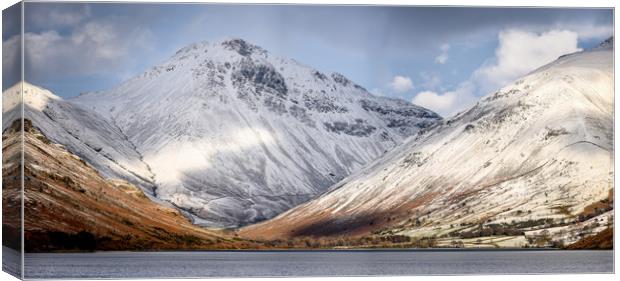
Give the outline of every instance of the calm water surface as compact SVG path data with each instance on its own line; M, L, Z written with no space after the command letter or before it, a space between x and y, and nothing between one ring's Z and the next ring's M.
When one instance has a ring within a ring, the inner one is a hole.
M270 251L264 252L252 251L230 252L211 251L199 252L108 252L84 253L25 254L25 278L97 278L146 277L156 278L193 277L301 276L409 275L478 274L521 274L544 273L609 273L613 271L613 251L474 251L436 250L430 251L411 250L407 251Z

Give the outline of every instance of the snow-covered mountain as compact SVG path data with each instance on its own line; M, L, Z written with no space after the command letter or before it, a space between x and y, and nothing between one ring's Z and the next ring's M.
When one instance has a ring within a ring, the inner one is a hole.
M3 131L2 148L3 152L2 163L3 188L2 193L3 213L3 236L8 237L19 237L23 234L29 240L24 246L27 252L46 252L64 250L144 250L146 244L150 250L174 249L210 249L240 247L241 242L223 233L202 228L193 224L177 210L170 206L163 206L150 199L137 187L123 180L117 179L109 180L104 178L99 170L93 168L81 158L67 151L65 146L56 143L49 139L33 126L29 118L22 123L17 119ZM8 240L9 247L21 249L21 239ZM84 243L79 233L87 233L94 243ZM23 203L24 208L22 215L18 211L8 212L6 210L19 210ZM22 176L26 179L23 188L21 184ZM31 86L26 86L26 91L30 92ZM17 164L23 158L23 166Z
M143 169L135 172L141 176L152 175L156 186L155 196L191 213L198 224L228 227L248 224L270 218L323 192L332 185L382 155L422 129L431 127L442 120L437 114L404 101L374 96L340 74L325 74L291 60L277 57L262 49L238 38L214 43L202 42L183 48L166 61L108 91L86 94L70 100L69 104L97 112L125 136L142 161L133 161ZM138 159L132 150L132 159Z
M152 176L148 166L142 161L140 156L121 130L102 116L94 112L83 109L66 101L47 90L25 82L20 82L3 92L3 132L15 120L21 118L21 97L20 93L23 89L24 117L29 120L46 136L53 142L63 145L74 154L87 161L105 177L126 180L142 188L146 191L151 191L154 187Z
M426 237L436 237L486 229L491 225L518 231L527 231L537 227L548 228L556 237L568 237L574 240L578 235L568 236L567 225L579 225L578 232L590 227L600 230L613 211L608 210L613 190L613 42L609 40L598 48L564 56L482 99L473 107L409 140L366 167L346 178L320 197L290 210L268 221L243 228L240 234L254 237L275 238L310 235L365 235L374 232Z

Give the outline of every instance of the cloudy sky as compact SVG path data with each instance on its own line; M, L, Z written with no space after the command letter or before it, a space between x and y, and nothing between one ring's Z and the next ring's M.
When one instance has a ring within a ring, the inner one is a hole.
M49 89L61 96L67 98L86 92L110 88L171 56L178 49L193 42L238 37L260 46L277 55L291 58L325 72L339 72L378 95L398 97L432 109L445 116L453 114L506 83L564 54L595 46L613 33L613 11L609 9L495 8L330 6L215 5L199 4L140 4L98 3L82 4L26 3L25 39L26 43L26 80ZM3 69L17 63L8 57L19 49L19 26L3 22ZM8 87L18 78L7 76L3 78L3 89Z

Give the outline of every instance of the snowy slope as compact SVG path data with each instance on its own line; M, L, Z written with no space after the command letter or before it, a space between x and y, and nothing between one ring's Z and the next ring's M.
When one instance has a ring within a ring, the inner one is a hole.
M435 236L475 227L481 224L505 223L509 225L546 218L558 223L575 222L585 207L606 199L613 186L613 49L608 44L593 50L563 56L554 62L481 99L476 105L398 147L368 166L345 179L324 195L288 211L269 221L243 228L241 233L248 236L269 238L302 235L347 235L368 234L372 231L415 236Z
M3 132L13 120L20 118L20 91L23 86L24 100L24 117L31 120L35 127L39 128L43 134L52 141L63 145L70 151L85 160L94 167L105 177L110 178L123 179L139 186L148 192L152 192L153 187L152 176L147 165L140 160L140 156L123 134L115 125L109 122L102 116L69 103L45 89L26 83L19 83L3 92Z
M434 113L404 101L373 96L364 89L339 74L325 74L291 60L277 57L258 47L236 38L212 43L204 42L191 45L180 50L170 59L109 91L85 94L70 101L91 109L112 120L128 137L152 169L157 188L156 195L193 214L197 223L210 226L238 226L270 218L323 192L330 186L401 143L405 138L437 123L441 118Z

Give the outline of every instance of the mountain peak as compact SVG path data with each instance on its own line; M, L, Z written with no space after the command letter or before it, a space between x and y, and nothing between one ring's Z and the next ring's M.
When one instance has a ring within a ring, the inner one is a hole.
M23 95L23 101L32 107L41 110L45 107L49 100L62 100L62 98L54 94L50 91L44 88L36 86L25 81L20 81L4 91L3 92L3 97L5 100L3 103L3 112L7 112L19 104L22 100L22 93Z
M216 58L223 59L231 59L230 54L234 54L238 58L257 58L259 57L266 58L268 53L265 49L240 38L228 37L219 40L209 41L203 41L192 43L181 48L171 57L172 61L165 62L166 67L170 66L170 63L181 61L184 61L189 58L193 58L195 60L199 58L203 59L206 58L212 60ZM204 54L208 54L205 58Z
M437 123L440 118L430 111L402 101L376 97L341 74L325 74L292 59L269 55L265 50L240 38L229 38L220 41L200 42L185 47L167 61L109 91L79 97L70 101L85 108L91 108L114 121L144 156L144 161L151 167L157 187L157 198L171 202L191 213L197 223L209 226L234 227L270 218L313 197L421 130ZM240 206L232 211L226 206ZM154 141L145 141L145 136Z
M234 51L238 53L243 56L248 56L255 52L256 51L265 52L263 51L265 50L258 46L252 44L242 39L238 38L231 38L233 39L228 39L221 42L220 45L229 50Z
M53 93L46 89L42 87L34 85L26 81L19 81L5 91L5 92L10 91L17 91L22 90L26 91L31 89L33 90L46 92L44 93L48 95L56 98L60 98L59 97L53 94Z

